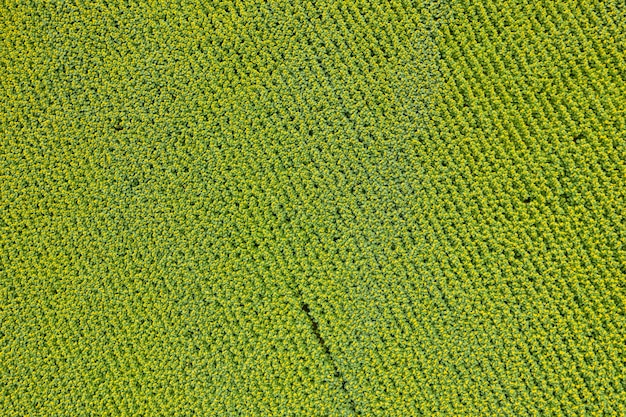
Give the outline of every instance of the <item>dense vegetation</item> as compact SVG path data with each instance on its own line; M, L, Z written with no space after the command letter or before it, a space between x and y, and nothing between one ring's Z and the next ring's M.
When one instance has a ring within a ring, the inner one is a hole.
M8 1L0 6L0 412L7 416L205 416L238 415L523 416L626 415L626 8L620 0L530 0L238 1Z

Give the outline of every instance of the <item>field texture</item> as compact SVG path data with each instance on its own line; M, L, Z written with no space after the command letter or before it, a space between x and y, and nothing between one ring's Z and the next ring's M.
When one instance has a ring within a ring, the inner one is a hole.
M4 0L0 4L0 416L626 416L626 5L623 0L410 0L37 1Z

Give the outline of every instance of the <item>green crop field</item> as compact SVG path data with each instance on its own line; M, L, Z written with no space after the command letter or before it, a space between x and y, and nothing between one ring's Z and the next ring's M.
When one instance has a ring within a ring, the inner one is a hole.
M626 416L626 3L622 0L169 0L5 0L0 3L0 416Z

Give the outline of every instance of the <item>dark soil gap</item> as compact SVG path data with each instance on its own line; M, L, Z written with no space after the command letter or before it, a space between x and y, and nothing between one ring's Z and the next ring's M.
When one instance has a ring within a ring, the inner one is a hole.
M328 357L330 362L333 367L334 373L334 377L338 379L341 382L341 386L345 393L348 399L350 408L356 415L360 415L356 410L354 402L346 388L346 381L343 375L340 371L333 356L332 355L328 346L319 331L319 326L317 321L312 316L308 304L303 302L301 308L305 313L310 321L313 332L318 342Z

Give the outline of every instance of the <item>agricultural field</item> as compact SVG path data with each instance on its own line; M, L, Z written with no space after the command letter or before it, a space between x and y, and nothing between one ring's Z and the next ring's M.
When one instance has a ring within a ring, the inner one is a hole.
M0 5L0 416L626 416L626 5L623 0L328 0L4 1Z

